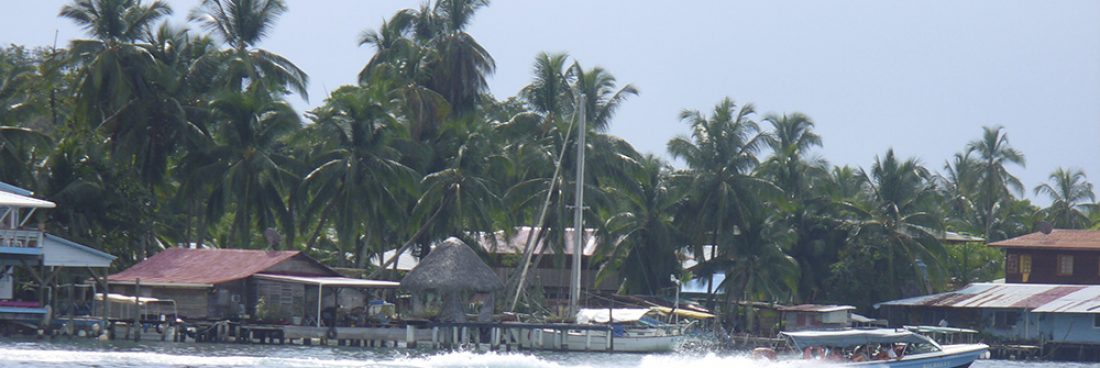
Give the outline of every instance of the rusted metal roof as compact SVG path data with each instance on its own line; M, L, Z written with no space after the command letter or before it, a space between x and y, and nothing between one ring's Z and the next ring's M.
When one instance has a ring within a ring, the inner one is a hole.
M537 229L527 226L521 226L515 228L515 233L508 237L501 230L490 234L482 233L471 234L475 242L487 252L498 254L523 254L526 247L528 237L535 235ZM583 256L593 256L597 247L597 237L594 229L585 229L583 251ZM563 254L572 256L575 242L574 228L566 228L564 232L564 247ZM546 247L545 232L542 239L538 239L534 245L534 254L554 254L554 249Z
M841 305L829 305L807 304L800 304L802 305L782 306L777 306L777 310L785 312L802 312L825 313L848 310L855 310L855 306Z
M1092 230L1081 230L1053 229L1050 234L1045 234L1041 232L1037 232L1013 238L992 243L988 246L1003 248L1032 248L1049 249L1072 250L1100 250L1100 231Z
M217 284L249 277L296 257L317 267L301 272L313 276L340 276L340 275L298 251L276 251L233 249L205 249L169 248L119 273L109 276L108 280L113 283L133 283L139 279L143 285L169 285L174 284L198 286ZM323 275L317 275L319 269Z
M1054 301L1033 310L1033 312L1062 313L1100 313L1100 286L1089 286L1064 296Z
M1072 285L975 283L957 291L879 303L874 307L890 306L961 308L981 308L1026 309L1036 312L1089 313L1100 313L1100 286Z

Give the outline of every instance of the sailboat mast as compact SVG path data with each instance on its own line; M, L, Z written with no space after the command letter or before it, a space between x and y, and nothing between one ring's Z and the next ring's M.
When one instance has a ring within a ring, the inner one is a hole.
M575 188L574 223L574 240L572 252L572 266L570 290L570 315L575 315L579 309L581 285L581 258L583 254L584 243L583 206L584 169L585 163L586 114L585 110L586 100L584 94L580 93L578 97L578 113L579 121L578 128Z

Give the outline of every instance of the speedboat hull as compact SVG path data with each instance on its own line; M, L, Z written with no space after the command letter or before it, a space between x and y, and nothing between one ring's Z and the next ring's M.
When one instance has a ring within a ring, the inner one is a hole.
M842 366L863 367L915 368L947 368L968 367L976 360L988 355L988 346L984 344L962 344L958 345L942 345L942 351L906 356L899 360L881 360L846 364Z

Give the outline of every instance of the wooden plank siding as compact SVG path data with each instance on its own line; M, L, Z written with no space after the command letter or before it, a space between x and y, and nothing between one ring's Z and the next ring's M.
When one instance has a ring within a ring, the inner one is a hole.
M207 319L209 313L208 306L208 301L209 289L203 288L190 288L156 287L142 286L140 296L161 299L169 299L175 301L179 317L185 320ZM126 295L134 295L134 285L111 285L111 292Z
M1007 283L1062 284L1073 284L1077 285L1090 284L1100 284L1100 251L1086 251L1043 249L1007 249L1005 262L1006 266L1005 273ZM1073 258L1073 273L1069 275L1059 275L1058 268L1058 256L1068 256ZM1026 256L1031 258L1031 271L1026 282L1023 278L1021 259Z

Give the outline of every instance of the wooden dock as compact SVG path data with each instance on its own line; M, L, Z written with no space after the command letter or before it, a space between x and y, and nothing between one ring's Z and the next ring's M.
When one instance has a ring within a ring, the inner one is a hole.
M288 325L244 324L226 321L201 323L177 326L149 324L135 325L119 321L112 324L108 331L109 338L134 340L145 339L179 342L218 342L222 343L315 345L330 346L450 349L500 350L507 351L530 350L564 350L614 351L614 332L609 326L553 323L517 323L513 322L479 323L436 322L368 327L325 327ZM580 331L588 336L583 347L569 347L565 337L570 331ZM592 334L593 330L603 332L599 334Z

